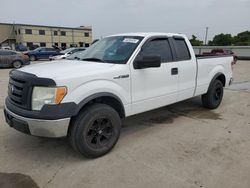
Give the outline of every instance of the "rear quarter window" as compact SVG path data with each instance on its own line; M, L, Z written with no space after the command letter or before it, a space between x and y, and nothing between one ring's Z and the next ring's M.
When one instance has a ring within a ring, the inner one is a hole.
M176 48L178 60L181 61L185 60L189 60L191 59L191 55L190 54L189 49L185 41L185 39L179 38L174 38Z

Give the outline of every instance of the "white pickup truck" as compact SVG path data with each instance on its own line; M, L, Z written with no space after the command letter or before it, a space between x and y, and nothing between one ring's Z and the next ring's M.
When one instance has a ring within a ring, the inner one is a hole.
M186 36L178 34L162 33L130 33L110 36L98 41L73 60L63 60L32 65L16 70L11 71L10 75L8 96L5 101L5 115L7 123L17 130L27 134L45 137L62 137L67 136L74 149L83 155L92 158L102 156L111 150L119 138L121 127L121 119L129 116L147 111L201 95L204 107L214 109L219 106L223 97L223 87L230 85L232 77L233 56L215 57L196 57L189 41Z

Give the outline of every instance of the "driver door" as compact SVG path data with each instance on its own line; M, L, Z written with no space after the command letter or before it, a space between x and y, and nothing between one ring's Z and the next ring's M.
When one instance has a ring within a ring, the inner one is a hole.
M132 114L138 113L153 109L173 103L177 102L178 77L178 62L174 62L174 59L170 44L167 37L161 37L157 38L154 38L146 42L139 53L135 59L145 56L161 56L161 66L156 68L135 69L132 63L131 68L132 99Z

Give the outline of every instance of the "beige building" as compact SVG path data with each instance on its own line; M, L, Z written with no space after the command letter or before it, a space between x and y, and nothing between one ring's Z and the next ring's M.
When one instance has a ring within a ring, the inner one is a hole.
M22 44L30 48L35 45L36 46L47 47L51 47L54 45L60 47L69 47L73 46L84 47L88 47L92 42L92 30L91 26L81 26L76 28L64 27L46 26L38 25L16 24L0 23L0 44L3 46L11 46L12 48L17 44Z

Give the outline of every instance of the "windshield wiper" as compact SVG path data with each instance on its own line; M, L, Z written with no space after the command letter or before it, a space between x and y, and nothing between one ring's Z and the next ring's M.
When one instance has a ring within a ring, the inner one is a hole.
M84 58L80 60L85 61L91 61L104 62L104 63L106 62L101 59L97 58Z

